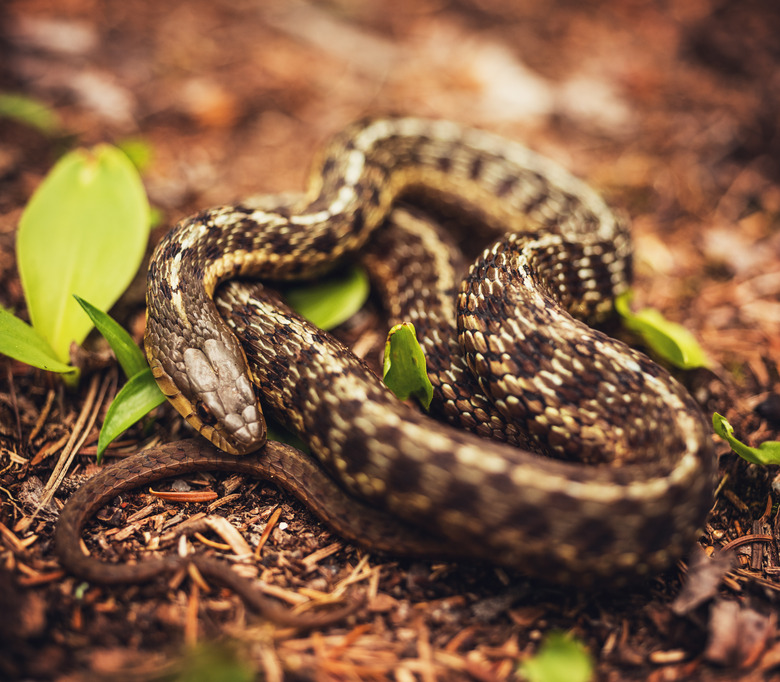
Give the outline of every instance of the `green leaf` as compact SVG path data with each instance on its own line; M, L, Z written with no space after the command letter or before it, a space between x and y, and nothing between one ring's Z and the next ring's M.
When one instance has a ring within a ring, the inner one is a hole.
M712 423L716 434L729 443L734 452L749 462L760 465L773 465L780 464L780 441L766 441L762 443L756 448L748 446L743 443L733 436L733 428L727 420L721 415L717 413L713 413Z
M0 353L4 354L24 363L49 371L77 376L78 368L60 362L47 342L29 325L5 309L0 308Z
M251 682L265 678L257 673L245 654L229 644L221 643L200 643L195 647L189 650L181 660L173 664L171 672L162 677L162 682L211 682L215 680L222 682Z
M615 299L615 308L623 319L625 327L639 334L652 351L675 366L682 369L693 369L699 367L709 367L710 363L705 353L691 332L684 327L668 320L657 309L647 308L633 314L630 309L631 292L627 292Z
M162 223L164 217L163 213L160 209L155 207L150 207L150 214L149 218L150 228L151 229Z
M0 118L4 117L16 120L48 134L57 132L60 126L59 118L53 110L35 99L16 94L5 93L0 95Z
M383 367L383 380L387 387L401 400L405 400L413 396L428 410L433 396L433 388L427 374L425 356L417 340L414 326L410 323L403 323L394 326L388 333L385 349Z
M99 464L106 448L115 438L157 406L163 403L166 399L152 376L151 369L147 367L146 369L130 378L116 396L109 407L102 427L100 432L97 451L97 460Z
M297 435L271 419L268 415L263 415L266 419L267 436L267 440L280 442L291 446L306 453L310 452L307 444Z
M530 682L587 682L593 678L593 664L591 658L583 644L565 633L557 632L551 632L547 636L535 656L522 663L520 669L521 674Z
M129 138L117 142L117 147L124 152L139 172L145 171L151 164L154 155L152 145L148 142L140 138Z
M139 267L148 237L149 223L149 206L137 170L122 152L108 145L99 145L91 151L81 149L68 154L60 160L40 185L22 214L17 237L17 262L33 326L52 348L61 361L67 361L71 342L81 343L92 327L91 320L82 314L71 294L78 294L100 309L109 309L128 285Z
M119 363L128 379L145 370L148 366L145 356L125 329L106 313L93 306L88 302L78 296L74 295L74 297L90 318L99 331L109 343Z
M315 283L285 287L282 293L288 304L301 315L323 330L331 329L346 321L360 309L367 299L370 288L368 277L364 269L358 266L352 266L344 270L333 274Z

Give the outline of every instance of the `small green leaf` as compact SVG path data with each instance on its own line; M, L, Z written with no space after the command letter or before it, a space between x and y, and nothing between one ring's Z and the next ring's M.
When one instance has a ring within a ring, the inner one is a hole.
M117 142L117 147L124 152L139 172L143 173L150 165L154 155L152 145L148 142L140 138L128 138Z
M414 326L410 323L403 323L394 326L388 333L385 349L383 367L383 379L388 388L401 400L405 400L413 396L428 410L433 396L433 388L427 375L425 355L417 340Z
M721 415L717 413L713 413L712 423L716 434L729 443L734 452L749 462L760 465L773 465L780 464L780 441L766 441L762 443L756 448L748 446L737 439L733 434L733 428L727 420Z
M145 356L125 329L106 313L93 306L88 302L78 296L74 295L75 298L110 345L119 363L128 379L145 370L148 366Z
M173 663L171 673L162 678L162 682L211 682L215 680L222 682L252 682L259 679L264 679L263 675L257 673L245 654L228 644L222 643L200 643L192 649L179 661Z
M48 134L55 133L60 127L59 118L53 110L35 99L16 94L5 93L0 95L0 117L10 118L28 125Z
M285 287L282 292L288 304L301 315L323 330L331 329L346 321L360 309L367 299L370 288L368 277L364 269L358 266L353 266L347 269L331 275L315 283Z
M267 439L270 441L277 441L291 446L306 453L310 452L308 446L300 437L295 434L271 419L266 414Z
M163 219L163 213L160 209L155 207L151 207L149 217L150 229L155 227L162 223Z
M115 438L157 406L165 402L166 398L159 388L151 373L151 369L148 368L130 378L116 396L107 410L106 417L100 432L97 451L97 460L99 464L106 448Z
M69 153L60 160L44 180L29 202L22 216L17 236L17 261L33 327L47 341L61 361L67 361L71 342L81 343L93 326L90 319L82 314L71 294L78 294L100 309L109 309L126 288L139 267L148 237L149 225L149 208L143 186L133 165L121 151L107 145L100 145L91 151L82 149Z
M593 678L593 664L590 656L583 644L567 634L559 632L551 632L547 636L535 656L522 663L520 669L521 674L530 682L587 682Z
M657 310L648 307L634 314L630 311L631 292L627 292L615 299L615 308L624 320L625 327L639 334L650 349L676 367L683 369L693 369L699 367L708 367L710 363L704 351L688 329L667 319Z
M60 362L47 342L29 325L5 309L0 308L0 352L17 360L44 370L77 376L78 368Z

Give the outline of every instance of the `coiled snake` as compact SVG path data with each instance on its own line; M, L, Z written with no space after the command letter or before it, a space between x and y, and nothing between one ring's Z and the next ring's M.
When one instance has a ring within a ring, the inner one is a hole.
M340 532L370 547L481 558L553 580L618 580L660 571L687 551L711 503L713 458L708 429L691 396L665 371L637 352L584 324L607 316L614 297L627 288L631 246L627 230L593 191L553 163L506 139L443 121L398 118L358 122L334 138L317 157L306 196L209 209L181 222L158 244L148 272L146 351L159 386L190 424L230 456L203 445L163 449L117 463L93 479L66 507L57 536L64 564L98 582L122 567L128 580L140 566L118 567L92 563L72 547L86 517L120 490L168 474L202 468L233 468L278 478ZM359 359L328 335L299 318L262 285L230 281L213 297L219 282L249 275L267 280L310 278L363 249L365 262L379 283L392 317L414 321L428 360L436 414L475 433L452 429L397 401ZM484 253L460 286L453 254L432 225L406 210L392 210L399 197L412 195L424 203L462 212L500 240ZM253 386L267 411L303 438L331 478L277 444L248 457L239 456L263 446L265 429ZM405 544L403 532L389 536L394 517L422 529Z

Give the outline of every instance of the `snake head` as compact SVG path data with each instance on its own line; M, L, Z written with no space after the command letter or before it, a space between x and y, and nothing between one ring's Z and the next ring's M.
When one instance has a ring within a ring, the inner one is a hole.
M242 455L256 450L265 443L266 427L251 383L242 368L246 367L246 358L238 343L230 339L208 338L197 344L188 344L181 338L171 347L172 336L159 334L156 330L157 326L150 317L147 324L146 349L153 375L164 394L192 427L219 448L231 454Z

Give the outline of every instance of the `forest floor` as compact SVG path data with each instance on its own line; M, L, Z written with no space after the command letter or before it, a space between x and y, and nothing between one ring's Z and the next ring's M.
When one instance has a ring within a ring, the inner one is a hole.
M691 330L712 360L713 370L680 376L707 413L724 413L742 439L753 445L778 438L780 395L780 6L767 2L603 0L597 3L521 0L435 0L357 1L137 0L10 0L0 8L0 90L36 97L58 113L63 133L49 137L21 123L0 119L0 304L24 315L25 303L15 263L15 233L24 205L59 155L71 147L141 138L154 152L143 179L151 202L163 215L149 248L177 218L256 193L301 190L314 150L330 135L364 115L396 113L453 119L526 143L586 180L631 219L635 245L635 305L650 305ZM628 591L590 593L538 584L511 572L487 566L401 560L364 553L325 530L301 504L271 486L223 475L186 477L190 485L219 490L217 503L177 506L140 489L113 502L85 532L91 552L125 561L140 554L161 529L189 514L219 510L255 545L275 509L280 510L258 569L268 592L292 606L351 583L368 597L365 606L345 621L312 633L298 632L255 620L235 596L183 577L130 587L85 586L60 570L51 542L58 507L95 469L96 435L119 378L112 361L86 375L78 392L63 391L59 379L0 356L0 638L0 678L34 680L158 679L184 669L216 680L215 666L251 666L268 679L519 680L518 667L553 629L568 632L586 645L602 680L780 680L778 517L773 468L758 468L739 459L719 440L717 494L700 542L707 554L734 547L732 564L716 588L685 563ZM30 518L35 504L74 429L94 418L52 512ZM152 444L186 437L184 422L168 407L160 409L150 434L135 426L108 452L109 461ZM144 326L143 270L113 312L140 342ZM349 342L382 337L368 312L340 330ZM682 605L681 589L696 602Z

